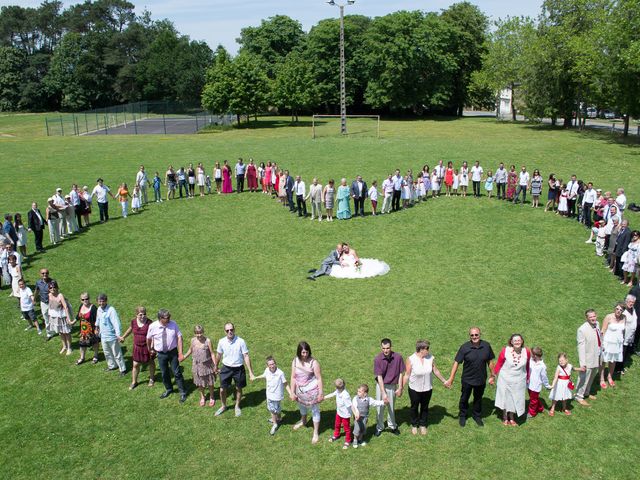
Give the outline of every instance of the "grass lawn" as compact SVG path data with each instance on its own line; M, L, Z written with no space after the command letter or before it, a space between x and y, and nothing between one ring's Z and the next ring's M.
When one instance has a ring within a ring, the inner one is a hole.
M573 364L577 363L575 339L585 308L596 308L600 321L626 293L595 257L583 227L550 213L482 198L441 198L394 215L321 224L296 218L262 193L174 200L146 208L143 213L120 220L116 202L110 201L112 220L33 258L25 277L33 284L39 267L46 266L77 309L80 292L106 292L126 326L140 303L151 313L168 307L189 342L194 324L203 324L214 345L223 334L223 323L231 320L248 343L255 372L264 370L264 357L273 354L288 377L298 340L308 340L322 366L326 394L336 377L343 377L352 396L364 381L374 390L372 363L382 337L392 337L395 350L410 356L418 338L429 338L439 369L447 376L459 345L467 340L467 327L478 324L497 354L512 332L522 332L527 346L541 345L551 376L557 352L567 351ZM1 466L4 478L31 478L44 472L50 478L187 478L197 476L240 478L444 478L497 478L514 477L618 479L636 478L640 439L640 369L636 365L616 387L599 393L590 410L575 406L573 416L539 417L514 430L503 427L491 408L496 390L488 387L485 400L486 427L458 427L459 374L450 392L435 379L427 438L412 438L408 427L409 410L406 390L397 407L402 436L384 434L362 449L345 451L329 442L336 402L324 401L320 445L310 445L311 430L292 432L291 425L299 418L294 403L284 401L285 425L270 438L263 382L252 383L245 391L243 417L213 417L214 409L198 407L198 395L191 383L190 359L184 365L191 393L183 406L176 395L161 401L162 383L128 392L129 379L102 371L106 364L74 366L74 357L58 356L59 340L46 343L32 332L23 332L24 323L6 289L0 299L0 373L4 379L0 405ZM497 122L490 119L383 121L380 141L370 137L310 139L310 127L289 127L285 120L263 119L259 128L179 136L43 137L43 115L0 116L0 147L2 211L26 212L34 199L43 206L58 185L67 190L73 182L93 186L98 175L114 188L122 180L131 184L141 162L149 172L202 161L209 172L216 160L252 157L258 162L274 160L307 180L362 176L369 182L397 168L419 170L425 162L479 160L486 170L501 162L538 168L546 178L551 170L566 180L572 172L608 191L624 185L629 201L637 201L640 190L639 146L607 135ZM324 278L309 283L304 276L341 240L350 242L361 255L389 262L392 271L384 277L355 281ZM131 340L127 339L125 356L130 366ZM640 223L630 212L631 226L637 228Z

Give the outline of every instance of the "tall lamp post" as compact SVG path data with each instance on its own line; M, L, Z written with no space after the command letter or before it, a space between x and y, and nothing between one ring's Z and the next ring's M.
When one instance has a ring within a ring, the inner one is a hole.
M337 6L340 11L340 42L339 46L340 60L340 105L341 127L341 134L345 135L347 134L346 121L346 98L345 75L345 65L344 42L344 10L345 6L354 4L356 0L346 0L346 2L330 0L327 3L332 6Z

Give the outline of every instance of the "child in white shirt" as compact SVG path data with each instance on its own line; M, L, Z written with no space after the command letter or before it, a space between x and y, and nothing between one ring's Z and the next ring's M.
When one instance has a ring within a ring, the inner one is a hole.
M542 358L543 353L541 347L534 347L531 351L531 358L529 364L529 368L530 374L528 388L530 401L527 418L533 418L539 413L543 412L544 408L539 399L540 392L543 386L549 390L551 387L548 380L546 366Z
M367 423L370 407L385 406L385 401L372 399L368 394L369 392L369 385L363 384L358 387L357 395L353 397L352 404L352 408L355 419L353 433L353 449L367 444L363 441L366 431ZM386 403L388 404L388 399Z
M341 432L341 428L344 428L345 434L345 441L343 449L348 449L352 440L352 436L350 422L352 411L352 403L351 398L345 387L345 382L339 378L335 380L336 390L323 398L327 399L332 397L336 397L336 415L333 435L329 440L331 443L339 439Z
M266 378L266 389L267 407L272 416L271 420L272 424L270 435L274 435L278 429L281 423L281 402L284 397L284 390L286 387L288 394L292 394L283 371L278 368L275 360L271 355L266 358L266 368L262 374L254 378L254 380Z
M18 294L20 301L20 307L23 319L30 323L24 330L27 331L35 327L40 335L42 334L35 312L34 306L35 302L32 290L28 287L23 279L19 279L18 284Z
M454 169L453 186L452 184L453 195L456 196L458 195L458 190L460 182L459 174L458 169Z

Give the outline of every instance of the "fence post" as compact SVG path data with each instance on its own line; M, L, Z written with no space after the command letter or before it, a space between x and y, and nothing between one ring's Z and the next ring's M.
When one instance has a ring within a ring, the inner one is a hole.
M77 129L76 128L76 124L75 113L72 113L72 120L74 132L74 135L78 135Z
M76 132L76 136L79 136L80 134L79 129L79 125L77 117L74 114L74 127Z
M97 111L96 112L95 114L96 118L96 131L99 131L99 119Z
M88 125L87 114L85 113L85 124L86 132L84 133L88 133L89 132Z
M195 122L196 124L195 133L199 132L198 131L198 112L196 112L195 118L196 122Z
M138 133L137 128L137 124L135 114L134 112L133 117L134 131L137 136Z
M612 123L611 132L614 132L615 130L615 122Z
M109 129L108 120L108 115L105 111L104 117L105 121L105 135L108 135L108 127Z
M62 116L58 117L60 118L60 122L61 128L62 136L64 136L64 128L63 123Z
M46 118L45 117L45 121L47 136L50 136L48 123L48 119Z
M167 134L166 127L165 113L163 113L163 122L164 132L165 136Z
M127 126L126 110L123 106L124 122L124 127L126 130Z

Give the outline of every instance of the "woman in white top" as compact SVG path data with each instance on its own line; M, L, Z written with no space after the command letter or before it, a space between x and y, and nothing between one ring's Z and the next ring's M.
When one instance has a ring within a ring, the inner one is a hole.
M216 187L216 192L217 194L221 194L222 172L219 162L215 162L214 170L213 171L213 175Z
M416 352L406 360L406 370L403 379L403 384L402 389L408 382L409 386L408 390L410 401L412 434L417 435L419 425L421 435L426 435L427 431L428 410L432 392L432 379L433 373L444 384L446 380L440 373L435 364L435 359L429 352L430 343L425 340L418 340L416 344Z
M196 171L197 184L198 184L200 195L202 197L206 194L204 193L205 181L205 170L203 165L201 161L197 166Z
M503 425L517 426L515 418L525 414L525 398L530 351L524 347L524 341L522 336L514 333L510 338L507 346L503 348L498 357L494 372L498 377L496 388L495 406L503 411Z
M602 389L606 389L607 385L605 382L605 369L608 365L607 379L609 386L614 387L615 383L613 379L613 374L616 362L623 362L623 356L624 333L626 324L626 318L624 314L625 308L625 304L620 302L615 305L615 312L606 315L603 321L602 330L603 339L602 344L603 353L602 356L603 364L600 373L600 384Z

